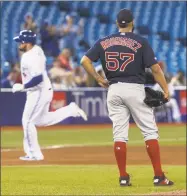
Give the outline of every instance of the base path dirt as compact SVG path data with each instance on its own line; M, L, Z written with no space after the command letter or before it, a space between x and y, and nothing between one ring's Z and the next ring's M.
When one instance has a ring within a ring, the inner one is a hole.
M53 165L53 164L57 165L68 164L68 165L75 164L116 164L112 146L105 146L101 147L96 146L92 147L84 146L86 147L70 147L54 149L47 149L43 151L45 157L45 161L31 162L27 162L19 160L19 157L24 155L23 151L17 150L5 152L3 150L1 153L1 165L25 165L46 164ZM161 158L163 164L174 165L186 165L186 151L185 146L177 146L173 147L169 146L161 146ZM145 165L151 164L147 154L145 147L141 146L137 147L130 146L128 147L127 162L130 165Z

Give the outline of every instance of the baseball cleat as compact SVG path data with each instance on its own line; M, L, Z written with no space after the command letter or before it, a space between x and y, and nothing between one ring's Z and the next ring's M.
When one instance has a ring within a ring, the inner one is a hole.
M154 176L154 186L171 186L175 183L171 181L166 178L164 174L161 176Z
M26 161L40 161L45 159L42 157L36 157L32 156L34 157L27 156L23 156L18 158L21 160Z
M71 105L76 108L76 110L79 116L81 116L86 122L88 120L87 115L76 103L72 102Z
M130 180L130 176L128 175L129 176L120 177L119 180L120 186L131 186Z

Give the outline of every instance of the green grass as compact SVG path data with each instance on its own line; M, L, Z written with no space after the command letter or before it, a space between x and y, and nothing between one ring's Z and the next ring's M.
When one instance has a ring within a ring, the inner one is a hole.
M112 129L106 128L100 130L96 130L88 127L88 130L76 129L76 131L72 130L64 129L62 131L56 130L52 126L51 130L45 131L38 131L40 146L59 145L68 145L66 144L75 145L112 145L113 142L112 137ZM160 141L161 145L186 145L186 133L185 126L175 126L170 125L166 126L159 126ZM23 133L20 128L20 131L2 131L1 136L1 147L22 147L22 141ZM131 127L129 133L129 145L143 145L144 143L143 138L139 129L135 127Z
M111 165L112 166L104 165L92 165L60 166L56 165L48 166L36 165L38 166L2 166L1 171L1 194L4 195L100 195L117 195L142 194L180 190L186 190L186 166L166 166L165 164L163 170L168 172L168 177L175 181L175 185L172 187L154 187L152 184L152 179L153 175L151 166L128 166L128 172L133 175L131 176L133 187L119 187L118 180L118 171L117 166ZM56 130L53 126L50 131L38 131L41 146L58 145L70 144L71 145L112 145L112 130L109 128L98 130L88 128L88 130L84 129L76 129L76 131L70 129ZM162 145L185 145L186 137L185 126L175 126L170 125L166 126L160 126L160 141ZM1 143L2 147L22 147L22 141L23 133L20 128L20 131L5 131L1 132ZM135 127L131 127L129 133L129 145L144 145L143 138L139 129Z
M185 166L164 166L164 170L167 170L168 174L168 178L172 179L175 183L175 185L171 187L154 187L152 183L152 168L148 166L129 166L128 169L130 174L132 175L131 180L133 187L120 187L118 183L118 172L116 166L94 165L96 166L33 166L2 167L1 180L1 187L2 195L99 195L123 195L143 193L151 193L172 191L179 190L185 190L186 186L186 175Z

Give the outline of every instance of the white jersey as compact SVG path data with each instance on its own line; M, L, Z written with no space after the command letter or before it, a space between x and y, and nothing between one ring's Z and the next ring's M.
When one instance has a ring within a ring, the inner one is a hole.
M26 52L22 55L21 62L21 69L22 83L25 84L29 82L32 78L42 74L43 76L43 82L42 82L38 85L35 87L28 89L29 90L35 90L43 88L52 88L51 83L47 74L46 67L46 59L45 55L43 51L39 46L35 45L32 49Z

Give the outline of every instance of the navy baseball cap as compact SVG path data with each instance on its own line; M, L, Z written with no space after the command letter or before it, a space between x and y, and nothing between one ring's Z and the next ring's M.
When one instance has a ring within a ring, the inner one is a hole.
M121 9L117 15L117 21L120 27L126 27L128 23L132 22L133 20L133 15L131 11L127 9Z
M21 30L19 36L14 37L13 40L20 43L30 43L35 44L36 40L36 34L34 33L30 30L23 30L22 32Z

